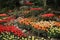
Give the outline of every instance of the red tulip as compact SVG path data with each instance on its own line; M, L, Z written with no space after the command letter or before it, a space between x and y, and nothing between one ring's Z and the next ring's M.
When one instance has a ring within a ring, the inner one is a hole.
M9 20L14 20L16 18L10 17L8 17L4 20L11 21Z
M6 19L0 20L0 23L5 22L10 22L10 21L15 19L16 18L8 17Z
M25 34L22 32L23 31L18 28L14 26L2 26L1 24L0 29L0 33L3 32L7 32L5 31L14 33L14 35L16 35L20 37L24 36Z
M55 15L51 13L47 13L49 14L43 14L42 17L53 17Z
M6 14L0 14L0 16L9 16Z
M7 22L7 20L0 20L0 23L5 22Z
M32 5L34 3L30 2L25 2L26 5Z
M41 8L32 8L29 10L44 10Z

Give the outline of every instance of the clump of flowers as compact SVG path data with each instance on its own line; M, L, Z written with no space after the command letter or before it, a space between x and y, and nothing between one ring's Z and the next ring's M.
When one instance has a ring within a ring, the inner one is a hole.
M46 13L48 14L43 14L42 17L51 17L55 16L55 15L51 13Z
M8 15L4 13L2 14L0 14L0 24L1 22L5 22L7 21L3 19L6 19Z
M19 40L21 38L19 37L14 35L13 33L9 32L3 32L1 33L0 34L0 40Z
M3 33L8 32L10 32L19 37L24 37L26 35L22 32L23 31L18 28L14 26L5 26L1 25L0 28L0 33L5 32Z
M9 21L16 19L13 17L6 17L2 19L1 18L0 23L7 22L11 22Z
M47 32L47 29L54 25L55 22L53 21L50 22L46 21L39 21L41 22L36 22L32 24L31 25L35 28L41 30L46 30Z
M4 14L0 14L0 18L2 16L9 16L7 14L3 13Z
M25 24L27 25L32 24L30 23L37 20L34 18L24 18L20 20L17 21L21 24Z
M60 22L55 22L55 26L56 26L60 27Z
M51 27L57 25L55 26L60 26L58 25L60 24L55 21L42 21L36 22L32 21L32 19L25 18L17 21L19 22L19 23L23 25L23 24L28 25L30 25L34 28L40 30L46 30Z
M26 5L33 5L33 3L31 2L25 2Z
M48 29L48 33L47 33L49 37L56 38L60 38L60 27L53 26L55 27L50 27L52 28Z
M30 8L30 10L44 10L41 8Z

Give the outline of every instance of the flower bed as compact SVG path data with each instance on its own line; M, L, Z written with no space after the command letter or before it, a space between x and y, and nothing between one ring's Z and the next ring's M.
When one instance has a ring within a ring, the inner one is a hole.
M0 35L1 35L0 39L2 37L2 39L5 39L3 37L4 37L6 38L9 37L9 34L10 36L16 36L18 38L18 37L21 38L21 37L26 37L26 34L23 33L22 30L20 30L20 29L14 26L3 26L3 25L0 25ZM7 37L5 37L6 35L7 34ZM7 32L7 33L6 33ZM3 37L2 36L3 36ZM9 39L9 38L8 39ZM13 38L12 39L13 39Z
M51 36L49 36L49 35L54 35L54 38L56 35L53 34L51 33L51 34L49 34L50 32L51 31L55 29L51 29L56 27L58 29L60 28L59 24L60 25L60 22L57 22L57 21L42 21L42 20L38 22L31 21L27 17L26 19L22 19L22 20L20 20L19 23L24 26L20 28L23 28L29 31L32 31L32 33L36 35L37 34L37 37L39 35L41 36L42 35L42 36L45 36L45 37L51 37ZM60 31L58 30L58 31ZM50 31L49 30L50 30ZM56 30L55 30L56 31ZM55 32L56 33L56 32ZM58 33L57 33L58 34ZM40 34L41 34L41 35ZM49 34L49 35L48 35Z
M54 9L53 9L47 6L49 5L46 5L46 0L42 1L43 0L16 0L18 1L14 0L12 1L11 2L10 4L10 0L9 2L8 0L7 3L3 3L6 1L3 2L2 0L3 4L2 6L1 4L0 17L0 40L54 40L50 38L60 38L60 15L56 13L58 13L59 12L55 13L54 14ZM13 4L12 5L8 5L11 4ZM3 5L3 9L2 7ZM12 9L13 7L13 11Z

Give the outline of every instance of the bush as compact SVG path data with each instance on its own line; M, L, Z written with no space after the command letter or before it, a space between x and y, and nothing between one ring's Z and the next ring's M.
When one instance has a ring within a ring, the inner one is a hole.
M6 7L10 9L12 9L16 6L18 5L19 7L19 0L0 0L0 8L6 8Z

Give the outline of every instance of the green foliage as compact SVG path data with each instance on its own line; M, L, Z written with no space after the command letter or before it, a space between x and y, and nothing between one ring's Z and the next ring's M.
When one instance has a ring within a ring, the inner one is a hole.
M32 17L30 16L36 17L41 14L43 14L44 11L42 10L38 11L40 10L34 10L30 11L28 14L24 15L24 17L28 18L26 17Z
M7 18L5 17L0 17L0 19Z
M37 6L43 6L43 1L41 0L29 0L32 2Z
M14 8L16 5L16 1L20 2L18 1L20 0L0 0L0 9L3 8L5 8L14 9Z
M60 38L60 28L56 27L51 27L48 32L48 36L51 37L56 38Z
M19 37L14 35L13 33L7 32L2 32L0 35L0 40L19 40L20 38Z

